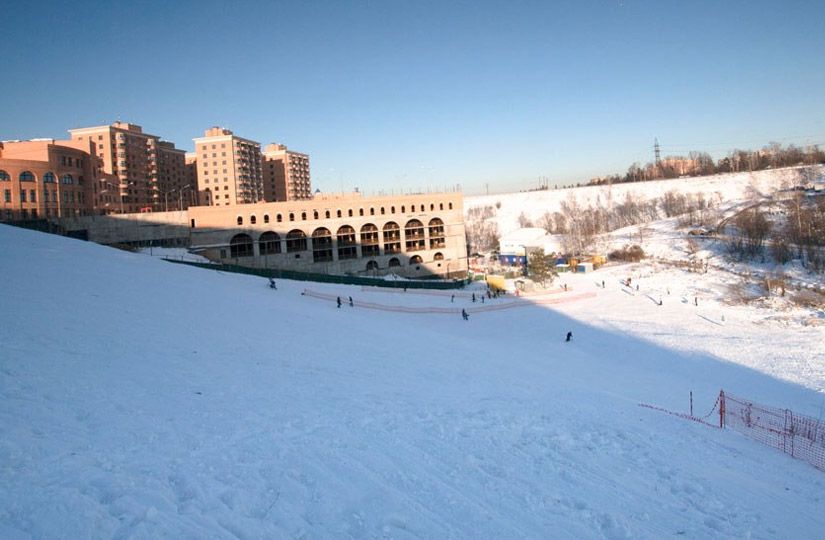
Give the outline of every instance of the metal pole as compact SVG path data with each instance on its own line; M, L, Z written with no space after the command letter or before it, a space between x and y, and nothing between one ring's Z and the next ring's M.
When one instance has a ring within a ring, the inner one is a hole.
M691 390L690 392L690 415L692 418L693 414L693 394Z

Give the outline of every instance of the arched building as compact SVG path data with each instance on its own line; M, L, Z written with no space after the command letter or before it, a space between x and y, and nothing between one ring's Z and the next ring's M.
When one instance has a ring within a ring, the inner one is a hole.
M380 276L390 273L408 277L465 276L467 268L465 231L463 217L463 199L461 193L445 193L381 197L362 197L356 193L337 196L317 196L313 200L238 205L227 207L189 207L188 212L192 249L212 260L243 266L342 275Z

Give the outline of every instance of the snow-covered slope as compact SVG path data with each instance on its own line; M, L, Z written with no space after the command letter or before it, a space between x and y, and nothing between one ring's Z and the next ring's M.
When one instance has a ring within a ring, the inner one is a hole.
M280 281L273 292L263 279L196 269L78 241L0 226L2 287L0 299L0 538L821 538L825 522L825 475L808 465L742 437L639 407L641 401L685 411L689 389L693 390L698 408L711 407L719 388L810 415L823 414L823 327L787 327L771 323L756 325L742 312L731 310L723 326L712 321L721 306L693 306L667 298L662 306L623 291L616 282L626 267L565 278L572 291L597 292L595 297L575 302L472 314L467 323L457 314L409 314L363 309L359 300L390 306L478 307L465 296L363 291L359 288ZM304 287L355 299L355 308L300 294Z
M658 199L667 192L674 191L684 194L704 193L709 201L721 202L721 208L749 197L768 194L783 186L792 186L798 179L798 167L784 169L714 175L710 176L616 184L609 186L591 186L575 188L465 197L465 211L489 206L496 208L493 220L497 223L499 233L503 235L519 228L518 219L521 214L536 223L545 212L554 212L559 210L561 203L572 198L582 207L608 207L611 200L615 203L621 203L628 194L639 201Z

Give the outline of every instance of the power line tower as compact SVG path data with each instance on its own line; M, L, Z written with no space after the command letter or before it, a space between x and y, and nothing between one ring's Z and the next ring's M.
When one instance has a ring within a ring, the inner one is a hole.
M654 138L654 148L655 166L659 166L661 161L660 154L660 147L657 138Z

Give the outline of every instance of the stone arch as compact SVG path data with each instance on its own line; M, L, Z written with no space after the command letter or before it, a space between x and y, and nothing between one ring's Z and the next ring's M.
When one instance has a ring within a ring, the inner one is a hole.
M430 249L435 249L444 248L446 244L445 230L443 221L439 217L434 217L428 222L429 244Z
M230 254L231 258L252 257L254 254L252 237L247 234L240 233L233 236L230 241Z
M422 257L418 255L415 255L410 258L409 263L411 265L418 265L423 263L423 261Z
M281 239L279 235L272 231L266 231L259 236L259 250L261 255L277 254L281 253Z
M24 182L32 182L36 181L35 175L30 171L27 170L20 173L18 179L19 177L19 181ZM72 175L67 175L70 176Z
M433 259L433 260L438 261L444 260L444 256L443 253L439 252L438 252L434 254Z
M379 231L376 225L368 223L361 227L360 234L360 239L362 254L363 257L368 257L380 255Z
M392 268L393 267L399 267L400 265L400 261L398 258L392 257L388 262L388 266Z
M397 253L401 252L401 239L400 228L397 223L390 221L383 226L384 254Z
M312 232L312 242L313 262L327 262L333 260L332 237L330 230L324 227L319 227Z
M358 258L356 236L355 229L348 225L343 225L337 230L336 235L339 260L353 259Z
M286 242L287 253L295 253L305 251L307 250L307 238L305 232L299 229L293 229L287 233Z
M50 171L46 172L43 176L43 183L56 183L56 178L54 173Z
M426 249L424 230L424 227L422 222L416 219L410 219L405 225L405 249L409 252L422 250Z

